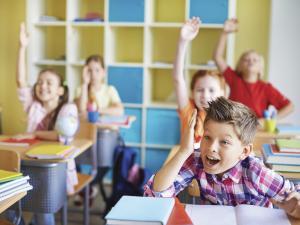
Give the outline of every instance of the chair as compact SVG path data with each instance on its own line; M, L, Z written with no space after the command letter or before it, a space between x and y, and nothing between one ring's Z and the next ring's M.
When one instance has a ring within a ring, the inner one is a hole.
M5 170L17 172L21 171L20 170L20 156L18 152L10 150L1 150L0 148L0 169ZM6 220L0 220L0 224L8 224L6 225L13 224L19 224L21 217L22 212L21 211L21 201L18 201L17 214L17 216L14 222L15 223L11 223Z
M89 192L90 184L93 180L97 173L97 165L96 144L95 146L96 140L96 134L97 129L95 125L88 123L85 119L81 119L80 124L80 128L75 137L76 138L84 139L88 139L92 141L93 143L91 150L92 152L91 157L92 171L91 175L81 174L83 173L77 173L78 179L78 184L74 187L75 191L71 194L67 196L70 197L74 196L83 190L84 190L84 223L85 225L89 224ZM62 224L67 224L67 203L66 201L65 205L62 210Z

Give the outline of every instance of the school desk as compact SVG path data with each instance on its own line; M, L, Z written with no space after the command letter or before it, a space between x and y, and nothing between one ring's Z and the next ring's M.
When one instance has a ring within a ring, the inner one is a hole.
M22 192L11 197L0 202L0 213L4 212L4 211L15 203L17 202L24 197L27 193L26 191L24 192Z
M60 160L41 160L29 158L24 154L32 147L23 147L1 146L1 149L15 150L15 151L19 152L21 159L21 171L25 174L30 176L30 183L33 187L33 190L29 191L22 201L22 207L23 211L26 211L40 213L55 213L61 209L62 209L62 224L67 224L67 200L66 179L67 163L68 159ZM88 139L76 139L70 144L77 149L76 153L72 156L76 157L92 146L92 140ZM75 193L85 188L91 181L94 177L87 175L79 174L78 178L80 183L75 188ZM85 208L84 213L84 218L85 224L88 224L89 217L88 208ZM41 141L35 145L39 145L53 143L48 141Z

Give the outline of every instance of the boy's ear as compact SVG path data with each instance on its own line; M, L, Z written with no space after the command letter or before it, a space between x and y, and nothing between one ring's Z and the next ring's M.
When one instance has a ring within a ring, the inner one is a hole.
M240 160L243 160L250 155L253 149L253 144L251 143L252 144L244 145L243 148L243 152L240 156Z

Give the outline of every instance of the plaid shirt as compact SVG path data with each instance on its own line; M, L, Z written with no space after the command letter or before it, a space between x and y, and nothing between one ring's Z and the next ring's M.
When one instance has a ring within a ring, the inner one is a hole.
M283 200L287 191L296 191L300 192L300 185L295 185L273 171L265 167L260 159L250 156L240 162L224 174L220 179L216 175L205 173L200 155L200 151L198 148L186 161L180 170L173 184L165 190L161 192L154 192L152 188L154 174L144 187L144 196L171 197L175 196L187 186L195 177L200 187L201 200L205 203L223 205L230 205L234 206L240 204L247 204L268 207L272 207L272 204L269 200L269 198L279 201Z

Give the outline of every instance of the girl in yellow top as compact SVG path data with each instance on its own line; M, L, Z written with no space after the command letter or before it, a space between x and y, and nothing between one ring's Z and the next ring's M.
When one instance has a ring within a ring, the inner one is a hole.
M205 116L204 108L208 106L208 102L213 100L222 95L224 95L225 86L225 82L221 75L215 71L201 70L197 71L194 75L192 79L190 87L191 89L191 98L189 96L183 72L184 60L185 53L189 42L195 38L198 33L200 26L201 22L198 17L194 17L185 23L181 29L174 66L173 75L173 79L176 92L178 107L179 115L181 123L181 134L183 134L184 130L188 128L188 122L195 108L198 109L197 123L195 133L195 141L198 142L200 141L203 131L203 123Z
M89 101L94 100L96 101L98 112L102 115L116 115L114 116L123 115L124 109L117 91L113 86L105 84L105 79L106 73L105 68L104 61L102 57L98 55L92 55L86 59L85 65L83 69L82 78L82 84L77 90L76 97L77 95L77 103L80 113L85 114L87 110L87 105Z

